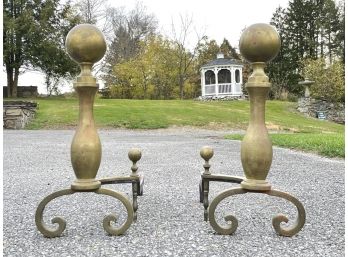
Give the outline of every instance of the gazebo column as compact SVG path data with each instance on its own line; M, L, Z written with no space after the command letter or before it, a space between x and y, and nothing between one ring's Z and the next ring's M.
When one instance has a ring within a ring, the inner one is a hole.
M219 70L216 68L214 68L215 80L215 95L218 96L218 74Z
M242 90L243 78L242 70L239 68L238 67L239 73L239 80L240 94L242 94Z
M231 94L234 94L235 92L234 88L235 89L234 74L234 70L231 66L229 69L231 78Z
M205 76L205 72L206 72L203 68L201 71L201 88L202 96L205 96L205 83L206 85Z

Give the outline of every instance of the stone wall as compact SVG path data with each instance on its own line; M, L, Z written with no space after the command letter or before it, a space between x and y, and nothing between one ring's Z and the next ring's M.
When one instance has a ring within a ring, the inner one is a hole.
M3 104L3 125L4 129L23 129L29 123L31 119L35 117L36 111L38 104L34 102L16 101L4 101Z
M38 91L37 86L18 86L17 89L17 97L23 98L28 97L37 97L38 95ZM3 97L6 98L8 97L7 86L4 86L3 89Z
M337 123L344 124L345 122L345 107L344 103L331 103L321 99L315 99L308 97L301 97L303 98L299 98L297 110L300 112L305 114L306 116L311 117L318 118L318 113L320 112L324 114L326 120L332 121Z

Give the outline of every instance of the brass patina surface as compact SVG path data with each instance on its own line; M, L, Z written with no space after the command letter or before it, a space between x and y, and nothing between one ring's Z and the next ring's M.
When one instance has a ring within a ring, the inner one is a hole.
M98 28L92 25L88 24L80 24L71 29L68 34L65 43L65 45L67 52L72 59L78 63L95 63L102 59L106 51L106 42L102 33Z
M93 114L93 105L95 95L98 89L98 85L91 72L93 64L98 61L104 56L106 49L106 43L103 35L95 26L87 24L82 24L73 28L68 34L66 40L66 48L69 55L73 60L79 64L81 68L81 72L74 83L74 88L78 95L79 99L79 123L71 145L71 161L77 179L73 183L71 186L73 190L86 191L100 188L101 182L95 179L100 165L102 152L100 140L95 125Z
M239 43L239 49L243 57L248 61L252 63L257 62L266 62L270 61L276 57L280 49L280 37L276 30L271 26L267 24L262 23L258 23L250 26L244 30L241 36Z
M243 188L251 190L270 190L271 186L266 180L269 170L271 166L273 153L272 146L265 123L265 102L270 88L269 77L264 73L265 62L272 60L278 53L280 49L280 38L277 32L272 26L265 24L254 24L247 28L243 33L240 39L239 47L243 57L247 59L252 64L253 72L245 85L249 95L250 103L250 115L249 124L241 146L241 159L246 179L240 184Z
M36 211L35 216L35 222L38 229L44 236L52 238L55 237L59 236L62 234L66 227L66 221L61 217L56 217L51 220L52 224L56 224L59 226L56 228L51 228L46 225L45 224L43 220L43 213L46 206L49 202L61 196L68 195L75 193L76 192L70 189L65 189L53 193L45 197L40 203Z
M127 217L126 221L121 225L122 226L116 227L111 224L111 222L117 223L117 216L114 214L110 214L106 216L103 220L103 226L106 232L110 235L122 235L129 228L133 221L134 217L133 207L125 195L119 192L105 188L100 188L94 192L98 193L96 194L101 194L110 196L115 198L122 202L122 203L125 207L127 211Z
M292 236L298 233L304 225L305 221L305 211L303 205L294 197L287 193L275 190L261 191L248 190L241 188L235 188L233 189L229 189L222 192L214 198L209 207L209 220L211 225L217 233L224 235L228 235L233 234L236 230L238 226L238 221L236 217L232 215L228 215L224 217L224 221L229 222L227 225L219 225L215 218L215 212L217 207L219 203L228 197L240 194L253 193L262 193L282 198L289 201L294 204L297 209L298 215L295 223L288 227L282 227L280 223L287 223L289 220L285 215L281 214L276 215L272 220L272 224L275 230L279 235L284 236Z
M250 114L249 125L241 145L241 160L245 176L245 178L218 174L211 174L209 161L213 156L213 149L207 146L203 147L200 152L201 156L205 161L204 167L204 171L201 175L201 181L199 186L200 202L202 202L204 207L204 220L209 221L214 230L220 234L226 235L233 234L236 230L238 226L238 220L232 215L228 215L224 218L227 224L222 226L218 224L215 218L215 211L219 203L228 197L240 194L251 193L261 193L279 197L288 200L296 206L298 212L298 216L295 224L289 227L282 227L281 222L288 223L288 218L282 214L274 217L272 223L274 228L279 235L286 236L292 236L299 232L304 225L306 216L304 207L296 198L287 193L271 189L271 185L266 180L269 171L272 163L273 154L272 145L265 123L265 104L271 84L268 77L264 71L266 63L276 57L280 49L280 38L277 32L272 26L265 24L254 24L246 29L241 36L239 48L245 59L252 63L253 72L245 85L249 95L250 103ZM208 198L209 194L209 182L228 182L241 184L241 187L229 189L222 192L209 204Z
M47 204L54 199L61 196L72 194L78 192L92 192L107 195L117 199L125 206L127 213L127 218L125 222L118 227L113 225L117 221L117 217L113 214L107 215L103 221L103 226L106 232L111 235L120 235L124 233L137 218L137 208L138 210L137 196L143 195L143 186L144 180L143 176L138 173L138 168L136 164L140 159L142 154L139 149L134 148L129 151L128 155L133 164L131 168L132 172L129 176L117 176L98 180L96 177L101 161L101 157L102 153L101 144L94 120L93 111L94 98L98 89L98 85L91 72L94 63L102 59L106 50L106 43L103 35L95 26L88 24L84 24L74 27L68 34L66 40L66 49L70 57L80 65L81 72L74 83L74 88L78 95L79 99L79 119L78 126L71 145L71 158L72 166L76 176L76 180L72 183L71 188L62 190L49 195L42 200L37 209L35 216L35 220L38 230L47 237L55 237L60 236L65 229L66 225L65 220L60 217L56 217L52 219L52 223L58 224L58 228L51 228L44 224L43 219L43 212ZM132 184L132 190L133 206L124 194L110 189L101 188L101 184L117 184L120 183L127 183Z
M38 229L44 236L51 238L57 237L62 234L66 227L66 221L61 217L55 217L51 220L52 224L56 224L59 226L55 228L47 226L43 220L43 214L44 210L48 203L57 198L61 196L73 194L80 191L75 191L71 189L66 189L59 191L55 192L45 197L40 203L36 211L35 216L35 222ZM116 223L117 219L116 214L110 214L105 217L103 221L103 226L106 232L110 235L120 235L124 233L128 229L132 223L133 219L133 209L131 204L125 195L119 192L108 189L103 188L99 188L93 192L110 196L115 198L119 200L123 204L126 209L127 213L127 218L125 222L118 227L111 225L111 221L112 222Z

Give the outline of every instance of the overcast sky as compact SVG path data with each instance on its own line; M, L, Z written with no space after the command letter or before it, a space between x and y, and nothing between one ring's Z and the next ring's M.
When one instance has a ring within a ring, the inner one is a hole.
M225 36L233 46L237 47L241 31L246 27L255 23L269 23L274 12L278 6L286 7L288 4L288 0L269 0L265 1L255 0L217 0L213 1L199 0L174 0L170 1L150 0L143 0L142 3L147 7L147 11L154 14L157 18L159 23L160 32L170 35L172 21L179 21L181 15L187 15L193 18L193 22L198 32L206 34L209 38L217 40L220 44ZM116 0L108 2L113 6L126 6L132 8L135 4L137 0Z
M287 7L289 0L268 0L264 1L256 0L217 0L213 1L199 0L172 0L168 1L162 0L142 0L143 5L147 7L147 12L154 14L158 21L159 32L166 35L170 36L172 29L172 20L175 24L180 20L180 15L185 16L192 17L195 30L200 34L205 34L211 39L215 39L219 45L222 41L226 37L234 47L238 47L238 43L242 30L252 24L257 23L269 23L272 15L278 6ZM38 86L39 93L46 93L43 76L39 72L31 73L26 73L20 76L19 81L19 86ZM131 10L136 4L137 0L109 0L108 4L115 7L124 6L127 10ZM2 85L6 85L6 75L4 67L0 80ZM195 43L197 37L193 32L189 39L192 45ZM72 87L65 87L64 91L68 90Z

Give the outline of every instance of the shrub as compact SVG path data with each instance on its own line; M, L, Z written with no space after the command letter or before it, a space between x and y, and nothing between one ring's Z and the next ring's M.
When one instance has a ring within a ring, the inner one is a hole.
M310 89L311 95L313 98L324 99L330 102L340 102L344 101L344 66L340 61L336 61L332 64L328 66L323 58L316 59L318 60L307 59L302 62L303 66L303 77L308 78L314 82Z

